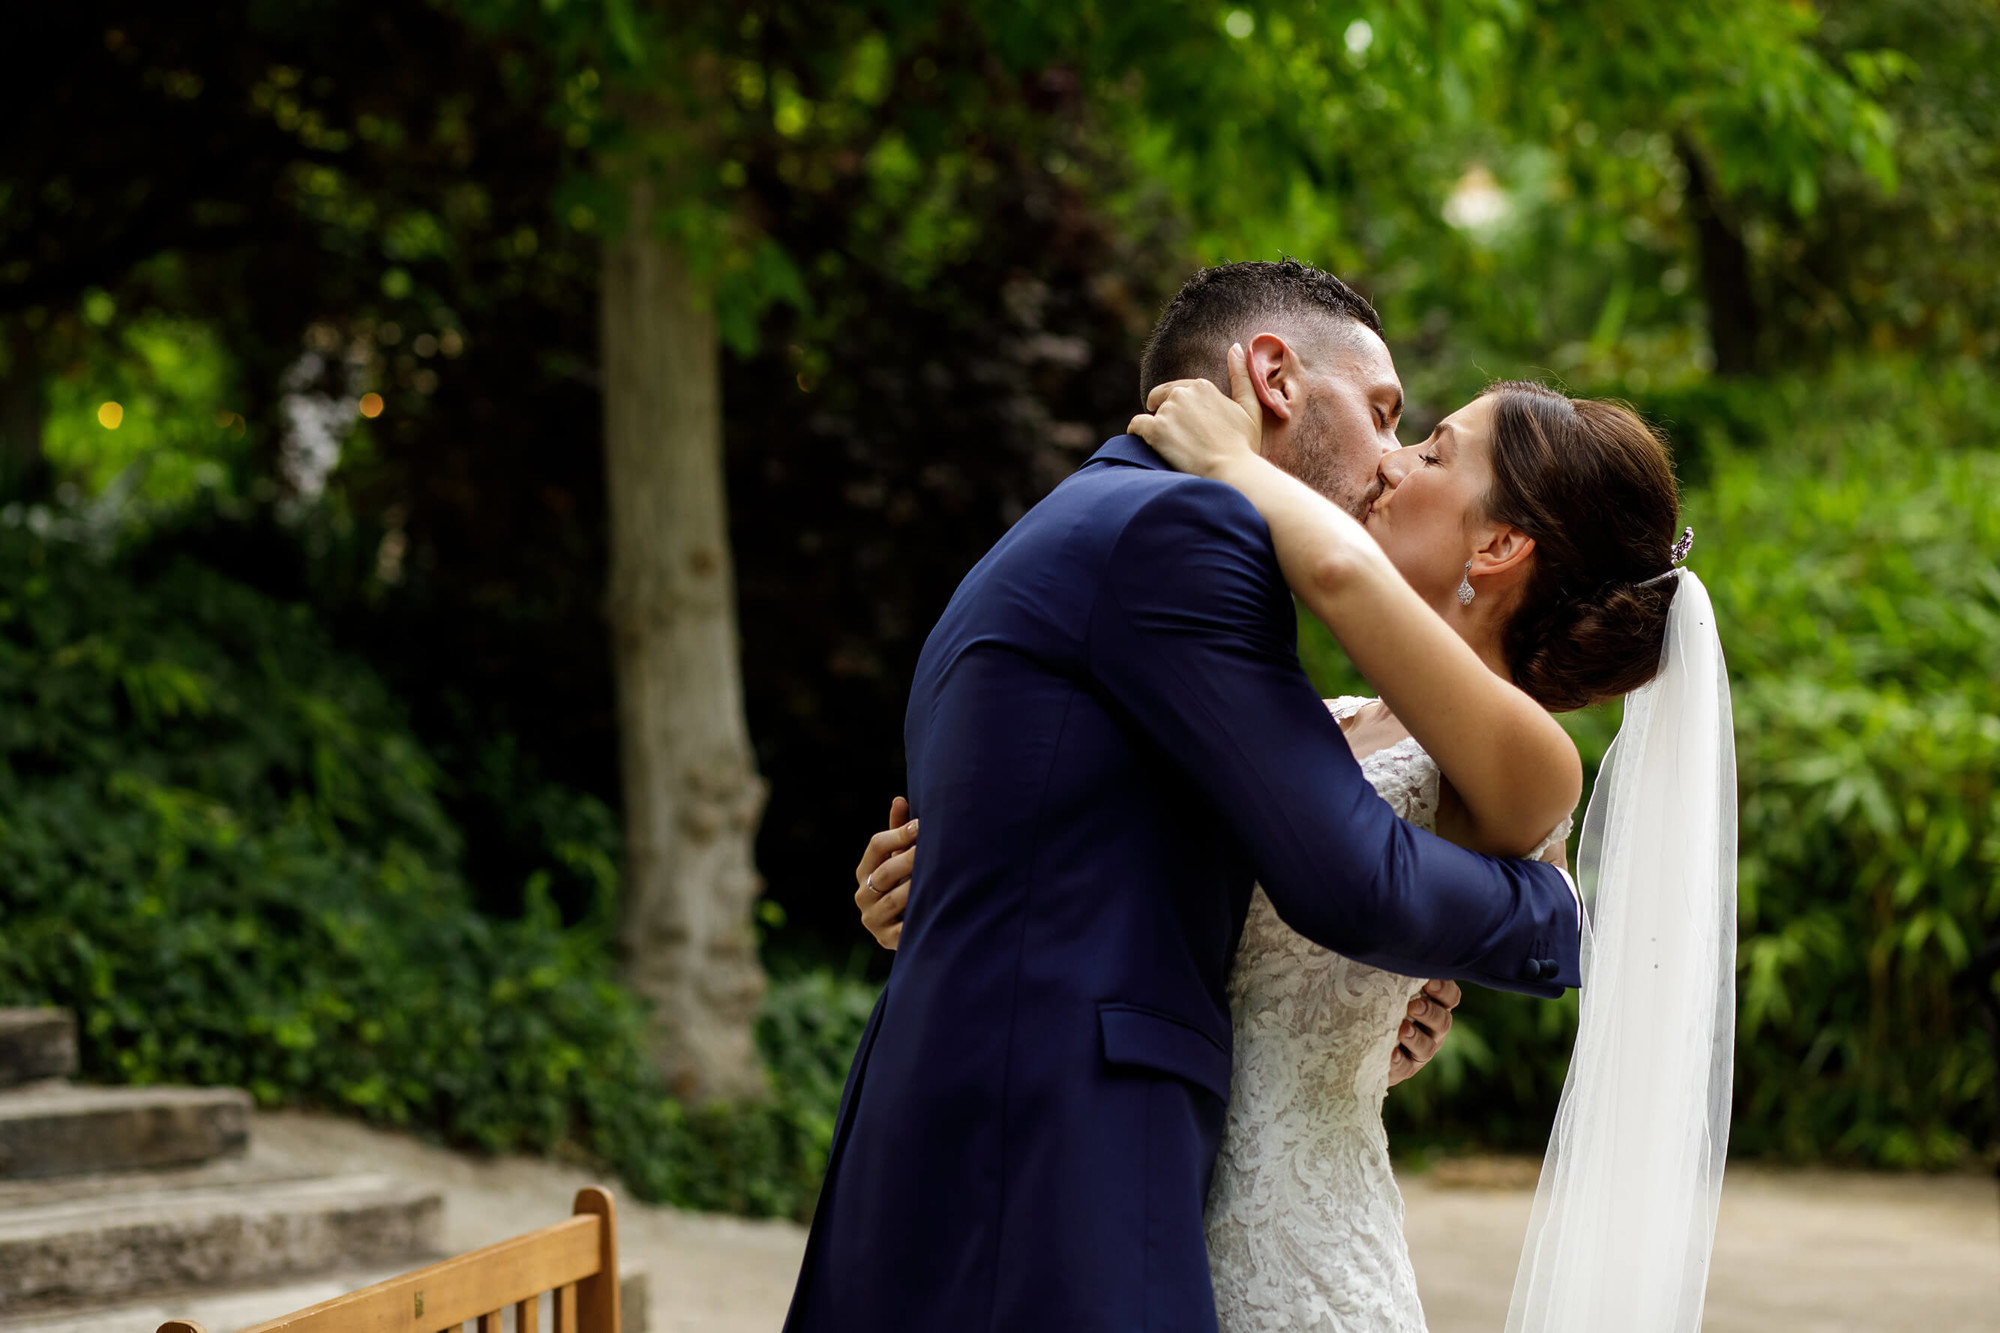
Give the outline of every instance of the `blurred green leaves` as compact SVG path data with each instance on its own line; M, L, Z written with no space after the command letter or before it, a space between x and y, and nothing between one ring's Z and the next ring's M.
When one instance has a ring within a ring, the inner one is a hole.
M1839 400L1872 402L1880 411L1822 418L1818 428L1720 464L1695 513L1722 540L1712 579L1736 685L1742 808L1741 1145L1803 1158L1834 1144L1842 1154L1890 1166L1946 1165L1990 1132L1993 1062L1954 983L1976 946L2000 933L2000 511L2000 451L1956 445L1967 436L1992 441L2000 416L1984 375L1946 369L1936 390L1913 390L1914 366L1858 372Z
M131 491L148 502L167 507L187 506L204 490L230 489L247 454L245 408L235 362L210 324L156 314L118 322L108 295L98 291L86 305L102 314L91 322L108 327L109 337L85 341L81 358L48 380L43 446L50 464L85 495L98 496L129 471ZM118 404L115 413L104 412L106 402Z
M885 255L919 284L975 239L952 226L988 140L1029 136L1055 94L1075 102L1103 160L1130 166L1097 184L1103 206L1135 219L1168 210L1193 226L1192 249L1204 260L1297 253L1344 271L1365 271L1378 298L1421 316L1440 302L1476 316L1469 346L1520 353L1548 341L1537 324L1568 315L1616 335L1600 290L1585 315L1556 309L1533 321L1476 290L1493 277L1492 235L1447 222L1451 196L1473 168L1494 172L1524 206L1514 231L1551 212L1532 250L1545 263L1553 252L1548 226L1596 235L1629 283L1668 267L1624 251L1686 251L1675 145L1702 156L1729 195L1772 191L1799 215L1814 211L1825 174L1849 163L1887 191L1895 182L1894 124L1878 99L1910 66L1895 50L1852 46L1833 58L1819 46L1816 11L1788 0L1697 0L1671 5L1460 0L1322 4L1315 0L957 5L911 0L885 5L531 4L526 0L461 0L460 10L496 33L542 43L576 79L605 82L588 167L611 181L646 176L659 183L663 223L714 277L727 324L739 329L772 304L803 300L801 285L771 281L774 188L844 193L875 221Z

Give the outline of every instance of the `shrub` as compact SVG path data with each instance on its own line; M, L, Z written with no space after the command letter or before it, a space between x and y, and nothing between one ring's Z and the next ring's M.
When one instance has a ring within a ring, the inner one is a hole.
M1742 458L1719 469L1703 500L1723 544L1712 576L1735 684L1742 814L1739 1145L1801 1158L1825 1154L1890 1166L1941 1165L1993 1140L1994 1062L1965 991L1952 985L1977 945L2000 930L2000 560L2000 452L1954 449L1913 422L1880 419L1837 427L1786 457Z
M85 1075L102 1081L241 1084L263 1103L321 1106L492 1151L568 1152L609 1162L644 1196L697 1206L799 1216L809 1205L823 1166L842 1069L872 999L865 988L822 977L775 989L763 1028L776 1077L774 1096L760 1107L689 1110L665 1097L644 1056L642 1011L614 978L604 912L567 929L531 874L524 916L502 920L476 912L460 869L462 841L439 800L445 782L374 673L335 650L305 610L268 599L183 556L152 570L127 558L105 561L15 528L0 529L0 1003L60 1003L78 1013ZM612 863L617 846L573 846L575 828L612 828L601 809L590 818L546 821L571 831L549 848L551 863Z

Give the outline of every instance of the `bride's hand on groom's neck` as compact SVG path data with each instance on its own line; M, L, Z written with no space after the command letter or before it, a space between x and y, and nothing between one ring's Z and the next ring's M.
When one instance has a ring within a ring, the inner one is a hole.
M1228 396L1206 379L1176 380L1156 386L1148 395L1147 412L1131 418L1127 431L1144 439L1176 470L1213 479L1229 467L1260 457L1262 449L1263 408L1248 374L1241 346L1229 349L1231 392Z

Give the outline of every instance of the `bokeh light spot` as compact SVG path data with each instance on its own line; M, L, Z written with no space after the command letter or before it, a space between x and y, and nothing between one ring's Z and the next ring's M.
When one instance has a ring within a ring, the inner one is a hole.
M367 392L359 399L358 410L362 416L369 419L373 419L380 416L384 409L385 404L381 394L374 392Z
M1460 178L1443 207L1443 216L1450 225L1461 230L1479 231L1493 227L1505 220L1511 210L1511 203L1508 196L1485 166L1474 163Z
M1225 30L1231 38L1242 39L1249 37L1255 30L1255 17L1246 10L1239 9L1229 12L1224 23Z
M124 413L122 405L115 401L106 401L97 409L97 418L101 426L109 430L116 430L121 425Z

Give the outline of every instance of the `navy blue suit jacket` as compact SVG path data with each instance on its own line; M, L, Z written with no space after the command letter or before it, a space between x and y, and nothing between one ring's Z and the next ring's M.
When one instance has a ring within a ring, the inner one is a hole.
M1297 660L1295 610L1261 517L1233 488L1172 472L1141 440L1121 435L1022 519L965 579L925 645L905 721L909 790L922 841L897 960L853 1065L787 1329L794 1333L1214 1331L1215 1315L1203 1240L1203 1207L1229 1094L1231 1026L1223 982L1257 881L1284 920L1311 940L1380 968L1552 995L1578 983L1577 903L1553 867L1477 856L1399 821L1371 788Z

